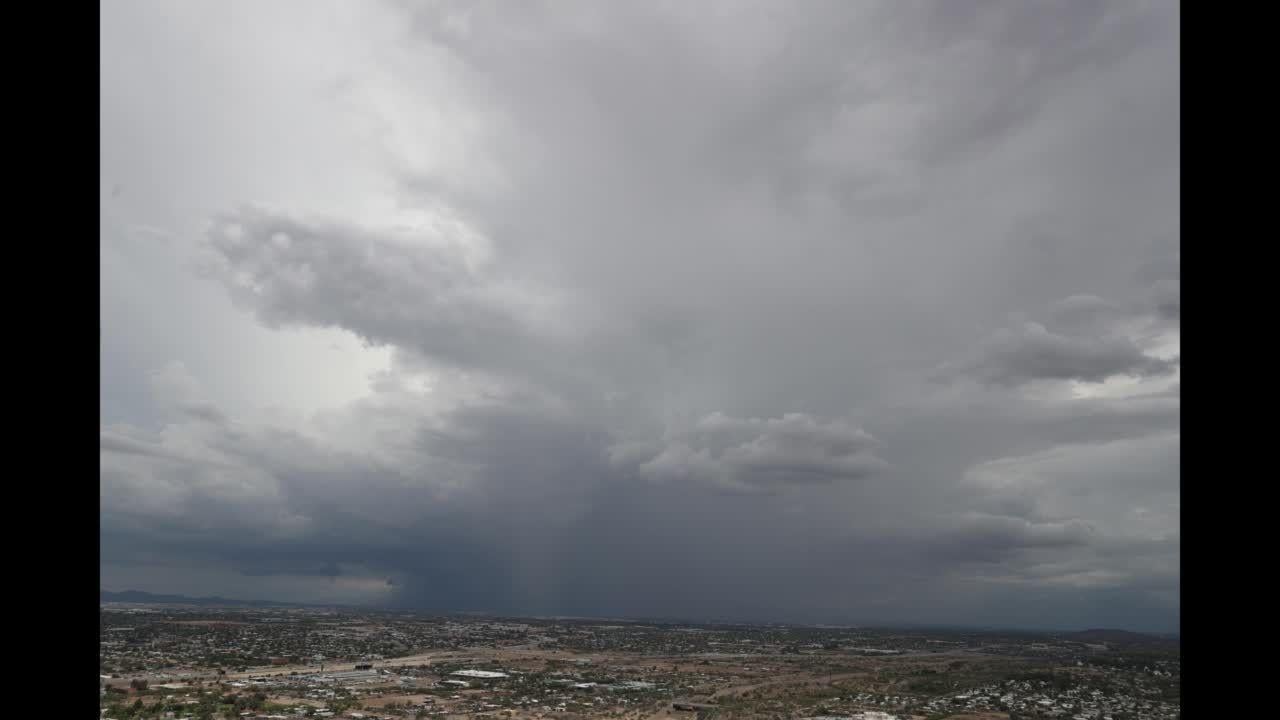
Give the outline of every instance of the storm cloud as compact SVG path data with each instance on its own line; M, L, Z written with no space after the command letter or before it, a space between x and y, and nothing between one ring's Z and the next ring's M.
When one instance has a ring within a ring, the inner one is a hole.
M1056 334L1037 323L1027 323L1017 329L1000 331L988 342L975 359L960 368L960 372L969 372L986 381L1005 384L1015 384L1041 379L1098 382L1117 375L1142 376L1170 374L1176 366L1176 362L1146 354L1137 344L1125 337L1078 337Z
M854 622L930 622L1174 629L1178 626L1180 343L1178 8L1158 2L564 3L167 3L133 0L104 8L102 23L102 273L101 562L104 587L479 611Z

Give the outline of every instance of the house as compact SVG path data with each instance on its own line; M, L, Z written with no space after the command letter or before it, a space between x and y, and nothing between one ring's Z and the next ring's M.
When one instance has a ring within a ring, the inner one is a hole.
M453 676L464 677L479 679L500 679L509 677L509 675L502 672L479 670L471 670L460 670L449 673Z

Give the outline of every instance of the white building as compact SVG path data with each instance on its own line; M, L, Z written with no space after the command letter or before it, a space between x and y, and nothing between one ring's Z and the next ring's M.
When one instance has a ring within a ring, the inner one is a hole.
M505 673L493 671L477 670L468 669L466 670L460 670L449 673L453 676L466 677L480 679L500 679L510 677Z

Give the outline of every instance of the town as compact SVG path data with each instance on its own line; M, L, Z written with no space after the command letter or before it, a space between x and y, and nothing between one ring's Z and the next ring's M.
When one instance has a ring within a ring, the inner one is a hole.
M1169 720L1180 718L1180 650L1178 640L1109 630L1073 633L673 623L561 618L496 618L310 608L262 608L104 603L101 610L100 716L104 719L247 720L309 717L384 720L395 718L796 718L870 720L1069 718L1073 720Z

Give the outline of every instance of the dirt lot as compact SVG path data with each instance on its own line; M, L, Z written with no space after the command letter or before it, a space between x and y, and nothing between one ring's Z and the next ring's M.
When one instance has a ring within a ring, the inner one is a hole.
M813 693L829 695L866 691L886 694L912 691L912 684L937 673L964 672L978 678L1008 660L950 654L933 654L889 658L856 656L816 659L791 656L754 656L749 659L721 657L642 656L619 652L580 653L522 647L430 651L371 663L377 669L461 661L490 662L514 671L612 672L621 670L626 674L664 673L676 671L689 676L680 693L728 702L743 700L745 695L757 701L796 702ZM615 708L628 720L691 720L693 715L656 704L645 707ZM428 695L417 690L388 686L386 695L363 697L362 703L374 709L393 704L418 704ZM255 667L244 672L227 673L224 682L254 676L285 676L320 672L320 664ZM1004 713L967 713L950 716L955 720L1009 720ZM512 709L511 719L518 720L542 714L538 709ZM325 672L352 670L356 663L324 663ZM280 697L271 700L295 704L318 705L322 702ZM435 707L447 709L459 702L439 697ZM479 691L461 691L465 696ZM583 659L591 662L574 665Z
M437 661L456 659L469 659L494 660L500 663L512 665L516 669L540 667L548 660L572 660L588 657L604 660L606 656L598 655L587 656L563 651L550 651L542 650L477 648L473 649L452 651L446 650L429 652L375 662L375 668L430 664ZM241 679L253 676L297 673L304 674L321 672L320 665L315 663L274 666L261 666L249 668L244 672L227 673L225 679ZM324 663L324 672L353 670L356 662L344 663ZM618 658L619 664L628 664L628 659ZM652 660L645 660L646 665L658 664Z

